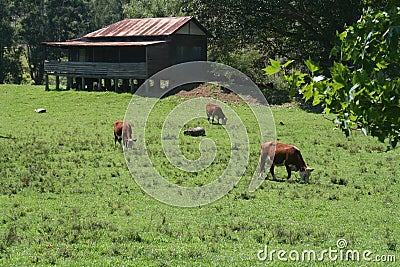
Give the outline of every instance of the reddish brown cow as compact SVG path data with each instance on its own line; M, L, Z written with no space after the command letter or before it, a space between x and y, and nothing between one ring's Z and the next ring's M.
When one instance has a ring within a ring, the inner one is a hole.
M212 103L208 103L206 106L206 111L209 123L210 121L210 116L212 119L212 124L214 121L214 117L216 117L217 121L218 124L220 118L222 120L221 124L224 125L226 124L227 120L227 118L222 111L222 109L217 105Z
M265 163L267 159L271 162L272 160L272 164L270 168L271 176L272 174L274 181L276 178L274 171L274 166L285 166L288 174L287 180L291 177L291 171L299 171L301 179L308 184L311 173L314 169L307 167L304 161L299 149L297 147L290 145L277 142L267 142L262 145L260 155L260 177L264 170Z
M132 139L132 130L131 126L128 122L118 121L114 123L114 138L115 146L117 141L121 144L121 139L123 143L123 145L127 148L132 148L132 142L135 141L136 141L136 139Z

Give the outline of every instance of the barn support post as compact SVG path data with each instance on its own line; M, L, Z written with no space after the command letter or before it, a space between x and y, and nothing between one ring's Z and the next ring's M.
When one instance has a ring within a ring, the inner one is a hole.
M81 90L85 90L85 79L83 76L81 79Z
M71 89L72 79L69 75L67 78L67 82L66 89L69 90Z
M78 91L81 90L81 83L80 85L81 81L81 78L79 77L74 77L75 79L75 85L74 86Z
M114 91L117 92L118 90L118 78L114 78Z
M56 90L59 90L60 89L59 85L60 83L60 79L58 75L56 75Z
M105 86L106 90L110 90L111 88L111 80L109 79L105 79L104 83L105 81Z
M124 92L128 92L129 90L129 79L123 79L122 82L122 91Z
M45 91L49 91L49 81L48 74L45 74Z
M134 93L134 79L129 79L130 87L130 92L133 93Z
M93 83L94 83L92 78L88 78L90 79L87 79L87 87L88 91L93 91Z
M98 86L97 87L98 91L101 91L102 87L102 80L100 76L98 79Z

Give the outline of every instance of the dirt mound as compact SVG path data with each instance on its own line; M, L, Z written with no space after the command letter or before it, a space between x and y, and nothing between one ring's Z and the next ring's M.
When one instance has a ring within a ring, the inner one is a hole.
M218 86L209 84L205 84L197 87L193 89L186 90L184 89L175 94L175 95L188 98L204 97L208 97L219 100L219 101L228 102L238 103L239 102L243 102L243 100L236 94L227 89L224 89Z
M251 103L255 103L258 101L248 96L243 100L236 94L227 89L221 87L216 85L208 84L203 84L191 89L183 89L174 95L188 98L203 97L208 97L216 99L225 102L230 102L237 103L242 102ZM260 87L261 92L263 93L268 103L274 105L279 105L291 102L290 100L288 91L284 90L278 90L272 87Z

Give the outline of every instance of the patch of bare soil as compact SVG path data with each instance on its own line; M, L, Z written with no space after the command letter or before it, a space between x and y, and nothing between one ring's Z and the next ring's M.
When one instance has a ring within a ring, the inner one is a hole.
M182 89L174 95L187 98L208 97L227 103L257 103L257 100L246 95L243 99L236 94L232 92L228 89L222 88L219 86L211 84L203 84L191 89ZM290 99L288 91L284 90L279 90L271 86L264 86L266 87L258 86L264 95L269 105L276 105L280 106L284 108L300 108L309 112L318 113L322 113L323 109L321 105L313 106L311 101L305 102L301 96L297 95L292 99Z
M258 101L250 96L244 96L244 100L236 94L225 88L222 88L219 86L211 84L203 84L191 89L183 89L174 95L189 98L204 97L208 97L216 99L225 102L240 103L238 102L254 103ZM288 91L282 90L278 90L272 86L268 87L268 86L264 87L260 86L259 88L264 95L268 103L272 105L280 105L284 103L289 103L291 102Z
M176 95L182 97L188 98L205 97L209 97L224 102L229 102L236 103L243 102L243 100L236 94L227 89L222 88L218 86L210 84L204 84L192 89L186 90L184 89L175 94Z

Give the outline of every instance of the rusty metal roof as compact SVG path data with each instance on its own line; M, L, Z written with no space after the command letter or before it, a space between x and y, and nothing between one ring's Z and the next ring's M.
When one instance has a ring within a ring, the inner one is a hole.
M167 36L172 34L178 30L188 22L192 20L202 28L206 33L206 31L193 17L188 16L184 17L176 17L154 18L128 19L123 20L115 23L103 28L85 35L84 38L94 38L117 37L124 37L147 36Z
M49 46L60 47L67 47L76 46L80 47L89 46L95 46L99 47L110 46L146 46L163 43L167 42L165 41L151 41L131 42L130 41L124 42L103 42L83 41L76 41L70 40L72 41L58 42L44 42L42 43Z

